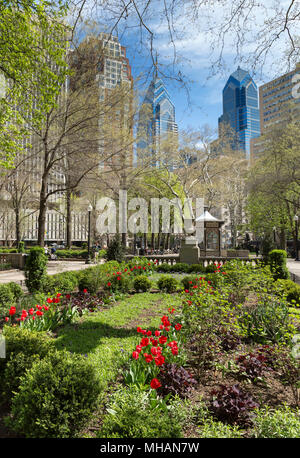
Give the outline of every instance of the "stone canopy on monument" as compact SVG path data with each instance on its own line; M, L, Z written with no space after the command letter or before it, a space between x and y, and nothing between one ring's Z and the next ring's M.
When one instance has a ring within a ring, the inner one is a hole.
M200 256L203 257L217 256L221 256L221 227L224 223L224 221L218 219L213 216L208 212L207 207L204 207L204 212L195 220L196 224L196 227L199 232L202 230L203 232L203 240L200 244Z

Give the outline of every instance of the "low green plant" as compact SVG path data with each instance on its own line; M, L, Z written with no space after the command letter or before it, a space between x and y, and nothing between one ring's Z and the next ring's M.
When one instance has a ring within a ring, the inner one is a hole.
M124 254L124 249L121 243L119 235L117 234L113 240L112 240L108 246L106 254L106 258L109 262L111 260L115 260L121 263L124 259L125 253Z
M133 284L134 288L137 292L145 292L150 290L152 285L151 281L146 276L142 275L135 277Z
M254 422L253 435L256 438L300 438L300 411L295 411L286 405L277 409L273 409L267 406L256 411L256 415L253 421Z
M66 351L53 351L40 361L35 362L32 366L20 380L19 390L12 400L12 417L6 420L7 425L27 437L42 438L59 438L76 437L97 404L100 391L99 381L96 375L94 366L86 360L84 356L73 354Z
M242 431L236 426L229 425L219 421L215 421L215 420L211 418L207 418L204 423L198 431L200 437L203 438L242 438Z
M298 285L291 280L287 279L279 279L275 282L274 286L275 290L279 295L283 295L285 296L287 301L292 305L299 305L300 307L300 285Z
M110 401L109 408L103 420L102 426L98 434L98 438L171 438L182 437L182 426L187 413L181 408L177 399L170 402L167 408L163 408L160 402L151 403L151 393L139 390L135 385L128 388L121 388L112 395Z
M170 276L161 276L157 282L158 288L169 293L175 292L176 291L178 287L178 283L176 279Z

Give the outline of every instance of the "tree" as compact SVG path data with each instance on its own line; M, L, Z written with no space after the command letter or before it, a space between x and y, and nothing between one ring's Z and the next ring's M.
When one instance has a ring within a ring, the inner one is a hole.
M66 10L64 2L28 0L7 0L0 5L0 133L0 166L12 167L16 152L22 151L22 140L28 133L26 118L30 115L32 125L39 126L44 118L44 114L55 102L67 72L65 61L66 45L66 25L61 22Z

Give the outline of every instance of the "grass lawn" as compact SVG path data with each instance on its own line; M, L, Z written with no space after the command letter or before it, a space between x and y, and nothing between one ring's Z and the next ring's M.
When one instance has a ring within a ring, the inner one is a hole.
M161 293L141 293L126 298L122 300L116 305L103 312L96 312L80 318L76 323L66 326L58 331L58 336L56 340L56 344L58 349L66 348L68 351L85 355L95 365L103 386L103 390L107 388L109 383L116 379L120 365L123 360L122 353L127 360L128 354L132 352L139 339L136 330L137 326L146 326L149 330L153 329L160 324L160 317L167 312L168 308L172 306L176 309L182 302L181 296Z

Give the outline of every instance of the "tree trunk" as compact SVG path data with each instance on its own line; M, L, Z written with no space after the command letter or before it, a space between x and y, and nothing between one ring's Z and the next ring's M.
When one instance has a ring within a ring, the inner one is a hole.
M42 178L42 182L40 194L39 212L38 221L38 239L37 244L43 247L44 246L45 232L46 215L47 201L46 193L47 191L47 177L43 176Z
M15 210L15 221L16 239L16 244L17 248L19 246L20 238L21 238L20 231L20 219L19 210L17 207Z
M71 206L71 193L69 189L66 192L66 244L68 249L71 249L72 243L72 225Z

